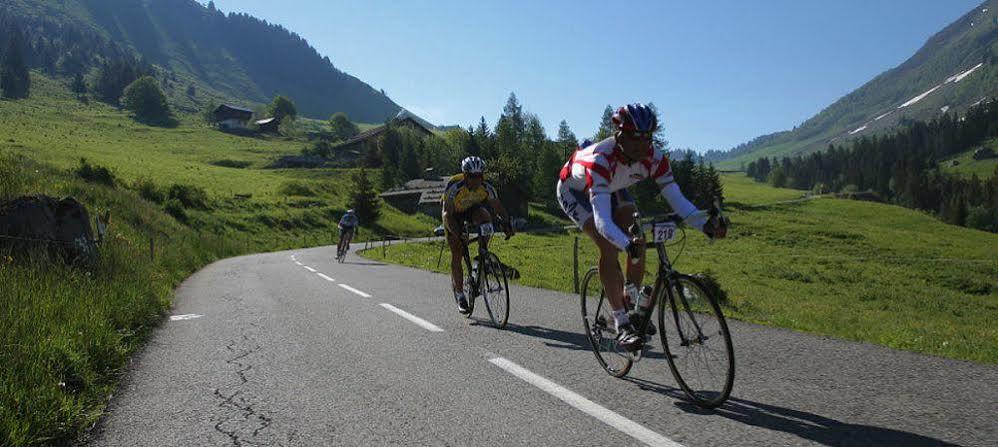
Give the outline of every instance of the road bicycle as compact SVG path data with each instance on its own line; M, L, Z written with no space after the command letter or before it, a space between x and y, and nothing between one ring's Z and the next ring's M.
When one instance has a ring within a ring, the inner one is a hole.
M495 232L494 225L490 222L481 224L468 224L465 228L465 233L462 237L462 253L466 276L464 283L464 291L468 301L468 310L465 317L471 318L475 308L476 298L482 297L491 322L497 328L501 329L506 326L509 315L509 293L507 271L496 255L488 250L482 242L483 238L490 238ZM473 260L468 249L470 244L478 241L478 254Z
M656 278L650 293L651 301L646 312L640 312L631 320L638 334L646 334L652 315L657 308L658 332L670 369L678 384L693 403L702 408L716 408L729 397L733 384L735 368L733 348L730 333L717 298L700 278L676 271L667 255L666 246L681 231L682 237L672 246L681 242L685 247L686 233L681 224L683 220L679 215L673 214L652 219L648 227L652 234L651 242L646 249L656 249L659 262ZM598 362L612 376L622 378L650 349L648 335L637 351L621 352L617 347L617 333L608 299L603 289L597 269L593 267L585 275L580 288L581 308L585 332ZM643 237L646 229L634 224L631 229L632 235ZM722 217L719 205L715 204L711 215ZM639 222L639 215L635 212L635 222Z

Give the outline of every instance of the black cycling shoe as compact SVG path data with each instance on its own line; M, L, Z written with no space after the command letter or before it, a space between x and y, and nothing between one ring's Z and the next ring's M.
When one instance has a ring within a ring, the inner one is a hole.
M618 328L618 333L616 338L618 350L622 350L632 352L639 350L642 344L643 340L637 333L637 331L631 324L627 324Z
M457 302L457 306L460 313L465 314L469 314L470 308L468 302L464 294L455 296Z
M650 315L647 323L645 336L654 336L657 332L655 325L650 320ZM641 321L636 311L631 311L627 313L631 322L636 322Z

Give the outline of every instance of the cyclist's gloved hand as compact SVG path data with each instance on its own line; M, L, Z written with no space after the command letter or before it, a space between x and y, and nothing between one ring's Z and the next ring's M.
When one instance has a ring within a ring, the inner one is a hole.
M708 221L706 225L704 225L703 231L710 239L722 239L726 237L728 227L730 222L728 218L723 216L712 216Z

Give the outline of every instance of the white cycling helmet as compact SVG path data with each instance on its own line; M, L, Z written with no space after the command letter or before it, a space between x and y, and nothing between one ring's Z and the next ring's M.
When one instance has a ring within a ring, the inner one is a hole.
M483 173L486 168L485 162L479 157L475 156L470 156L461 161L461 169L463 173Z

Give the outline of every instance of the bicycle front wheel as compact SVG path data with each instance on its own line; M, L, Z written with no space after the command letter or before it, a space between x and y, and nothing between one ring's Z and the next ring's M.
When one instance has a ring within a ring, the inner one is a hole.
M606 372L615 377L624 377L629 371L633 364L633 360L627 353L618 350L616 337L617 333L610 304L603 287L596 268L591 268L586 274L582 282L580 293L583 327L598 362Z
M509 311L509 292L506 271L496 254L488 253L487 260L480 267L480 274L481 280L480 287L481 295L485 303L487 311L492 322L495 327L501 329L505 327L508 321Z
M728 399L733 385L735 367L733 348L729 330L716 298L710 294L697 278L682 274L667 289L668 300L660 300L659 317L660 336L671 371L680 387L697 406L708 409L718 407ZM666 326L666 314L671 317L673 325Z

